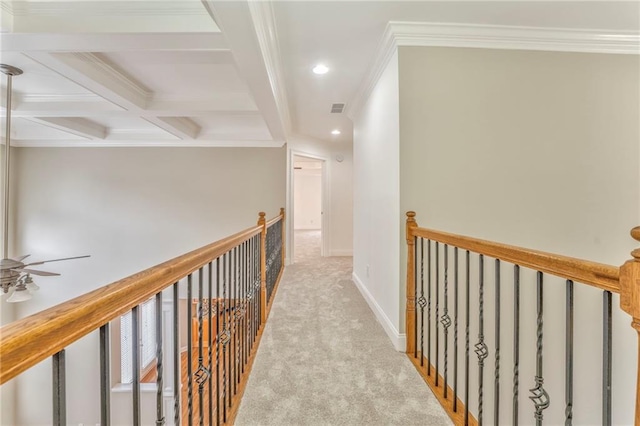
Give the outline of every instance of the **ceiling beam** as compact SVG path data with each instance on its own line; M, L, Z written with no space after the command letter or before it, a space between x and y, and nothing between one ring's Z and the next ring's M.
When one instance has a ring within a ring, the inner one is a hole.
M110 65L94 54L88 53L50 53L30 52L27 56L59 74L93 92L99 96L112 103L128 110L140 108L144 109L152 93L142 85Z
M145 120L167 132L181 139L196 139L202 128L192 120L186 117L166 117L162 118L158 117L146 117Z
M33 117L27 119L27 120L66 132L72 134L90 139L105 139L108 134L108 129L100 124L91 121L84 118L76 117L51 117L47 118L37 117Z
M7 52L96 52L137 51L156 51L171 50L194 51L229 50L223 35L219 33L116 33L104 34L90 33L84 34L80 37L76 34L22 33L3 33L0 39L0 46L2 51Z
M226 1L201 0L226 38L228 46L232 52L239 72L246 82L274 140L285 140L287 133L286 127L282 117L289 115L280 110L282 104L278 102L277 89L270 78L266 60L259 42L259 35L254 22L249 5L246 0L230 2Z

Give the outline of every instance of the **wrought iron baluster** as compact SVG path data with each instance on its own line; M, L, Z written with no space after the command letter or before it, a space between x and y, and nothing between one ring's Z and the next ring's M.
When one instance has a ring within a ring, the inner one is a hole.
M495 325L495 355L494 378L494 425L499 426L499 413L500 391L500 304L501 300L500 277L500 260L496 258L495 263Z
M418 299L418 304L420 308L420 349L420 365L424 367L424 358L425 360L424 351L424 309L427 303L427 302L424 296L424 238L420 238L420 296ZM416 251L418 250L417 237L415 237L416 239L414 246ZM416 269L417 267L417 261L416 263Z
M227 347L230 337L227 320L228 313L227 278L228 253L224 253L222 260L222 272L223 292L222 305L220 313L222 318L222 330L220 335L219 333L218 345L222 344L222 402L223 414L222 423L226 423L227 419Z
M238 246L236 249L236 323L236 394L238 391L238 384L240 384L241 370L243 369L242 364L242 319L243 315L242 306L242 278L240 274L240 255L242 250L242 246Z
M483 415L484 391L483 387L484 365L484 361L488 356L488 349L484 339L484 256L480 253L479 260L479 327L478 342L475 346L475 352L478 358L479 371L478 374L478 426L482 426L483 422Z
M221 279L220 256L216 260L216 342L215 340L216 350L215 356L216 364L216 379L215 383L216 391L216 426L219 426L221 422L221 413L220 405L221 391L220 393L221 379L220 374L221 366L220 362L221 356L221 320L224 316L224 307L221 303L220 283ZM222 360L224 363L224 356Z
M177 282L173 284L173 290L172 301L173 307L172 311L173 317L173 363L174 372L173 376L174 410L174 425L181 425L181 406L180 397L181 389L180 378L181 372L179 324L179 283Z
M514 265L514 335L513 354L514 358L513 377L513 398L512 402L513 410L512 422L513 426L517 426L519 422L519 400L519 361L520 341L519 337L520 331L520 265Z
M110 395L111 391L110 380L110 324L106 322L100 329L100 383L101 405L101 426L106 426L110 425Z
M414 296L418 296L418 280L417 276L418 268L418 260L417 262L418 254L418 244L417 246L418 237L414 236L413 239L414 244L413 247L413 253L412 253L414 260ZM414 337L413 341L417 343L418 325L417 327L418 321L418 317L414 315ZM416 343L414 346L414 359L417 359L418 355L418 348ZM415 301L419 303L419 299ZM421 359L421 365L423 364Z
M202 267L198 271L198 309L197 313L198 317L198 367L194 376L198 385L199 419L200 426L204 426L205 413L204 410L204 388L208 380L209 374L208 369L204 366L203 335L203 323L205 312L203 296L204 290L204 271Z
M565 332L565 412L565 426L571 426L573 417L573 331L574 325L573 321L574 317L574 295L573 290L574 284L572 280L566 280L566 309Z
M187 392L188 414L188 422L189 426L193 425L193 358L192 347L193 343L192 334L192 322L193 317L192 312L193 297L192 290L192 274L189 273L187 281Z
M612 293L608 291L603 291L603 360L602 407L602 425L609 426L612 424L612 396L611 391L612 369Z
M537 336L536 369L535 384L534 388L530 389L531 395L529 398L533 401L535 409L534 416L537 426L541 426L543 418L543 410L549 407L550 401L548 394L543 386L544 382L543 375L543 273L539 271L537 273Z
M141 423L140 398L140 357L139 353L140 347L139 325L140 319L140 315L139 306L135 306L132 310L132 380L133 413L133 426L139 426Z
M458 247L454 247L454 270L455 268L454 277L454 368L453 401L453 411L457 413L458 409L457 399L458 393L458 326L459 292L459 266Z
M444 338L444 385L443 383L444 391L444 398L446 399L448 395L448 340L449 334L448 330L451 325L451 320L448 311L448 245L444 243L444 301L443 314L441 318L441 322L443 326Z
M67 426L66 413L66 374L65 351L64 349L52 356L53 410L53 414L52 418L54 426Z
M164 387L163 380L163 370L164 366L163 361L163 347L162 304L162 292L156 293L155 302L155 316L156 352L156 386L157 390L156 397L156 425L159 426L164 425L165 421L163 409L163 391Z
M436 388L439 384L439 332L440 334L439 325L439 267L439 242L435 241L435 315L434 319L435 327L435 382Z
M228 298L226 317L227 315L227 326L229 333L229 340L227 344L228 345L227 358L227 397L227 405L230 409L232 406L233 389L232 385L233 381L233 364L232 360L233 342L233 297L232 262L233 252L229 251L227 258L227 277L229 288L229 300Z
M208 414L208 425L213 426L213 385L212 381L213 371L213 333L212 318L215 311L217 315L217 304L214 304L213 295L213 262L208 262L208 288L207 297L209 309L208 310L208 367L209 371L208 394L209 405ZM217 372L216 374L216 380L217 378Z
M432 259L431 252L431 240L427 240L427 247L428 257L427 266L427 332L427 363L428 361L427 370L427 375L430 376L431 374L432 357L431 356L431 332L432 302L432 294L431 290L432 286L431 278L432 274L431 259Z
M465 359L465 402L464 425L467 426L469 423L469 384L470 368L469 364L470 348L470 251L466 249L466 262L465 269L466 273L465 292Z

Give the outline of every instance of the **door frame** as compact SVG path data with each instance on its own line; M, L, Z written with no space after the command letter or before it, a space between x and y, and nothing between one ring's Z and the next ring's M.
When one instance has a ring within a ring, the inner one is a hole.
M295 249L294 244L294 194L293 190L294 180L294 157L299 156L321 161L322 165L321 170L321 257L330 256L329 250L330 244L330 213L331 209L330 202L330 188L329 184L330 170L330 164L329 157L310 153L301 150L289 149L287 157L287 219L286 223L287 233L287 264L293 264L295 258L294 253Z

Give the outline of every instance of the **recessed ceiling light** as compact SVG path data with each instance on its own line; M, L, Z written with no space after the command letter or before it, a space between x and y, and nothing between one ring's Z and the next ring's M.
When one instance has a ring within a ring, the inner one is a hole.
M322 64L317 64L312 70L314 73L319 75L326 74L329 70L329 68Z
M336 135L337 135L341 134L340 130L336 129L332 131L331 134Z

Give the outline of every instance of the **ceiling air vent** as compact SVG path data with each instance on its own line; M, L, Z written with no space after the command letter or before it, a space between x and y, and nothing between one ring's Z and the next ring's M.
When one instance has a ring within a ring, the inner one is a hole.
M342 113L344 110L345 104L343 103L333 103L331 109L331 113Z

